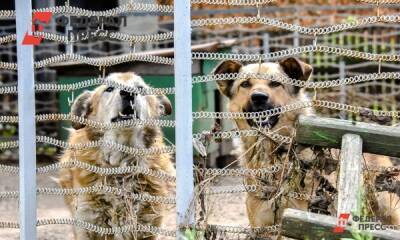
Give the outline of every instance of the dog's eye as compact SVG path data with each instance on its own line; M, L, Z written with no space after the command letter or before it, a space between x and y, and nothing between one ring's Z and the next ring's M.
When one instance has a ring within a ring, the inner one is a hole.
M109 87L104 91L107 92L112 92L114 89L114 87Z
M281 86L281 83L276 81L271 81L269 84L270 87L277 87Z
M241 87L246 88L250 87L250 84L248 80L245 81L240 84Z

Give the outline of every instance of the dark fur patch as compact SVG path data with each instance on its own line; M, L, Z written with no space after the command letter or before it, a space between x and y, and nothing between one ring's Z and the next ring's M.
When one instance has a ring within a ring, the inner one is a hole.
M238 73L241 68L243 66L240 62L229 60L222 62L214 69L213 74L219 74L234 73ZM229 80L218 80L217 83L219 91L224 95L228 97L231 97L231 88L234 81L233 82L230 78Z
M156 137L160 135L162 133L158 130L160 129L157 129L149 127L146 127L142 130L144 130L143 139L144 143L146 148L149 148L155 143Z

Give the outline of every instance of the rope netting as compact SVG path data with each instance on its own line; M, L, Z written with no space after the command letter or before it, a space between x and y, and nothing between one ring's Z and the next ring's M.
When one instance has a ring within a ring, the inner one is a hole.
M292 56L309 56L314 57L323 54L346 58L375 62L379 64L379 72L362 74L356 72L351 77L336 76L330 80L320 81L317 76L308 81L286 77L281 74L239 73L213 74L194 76L190 79L193 85L213 83L217 81L255 78L308 89L314 93L314 98L308 101L296 102L261 112L239 113L224 111L198 111L192 113L193 120L225 120L244 119L261 122L272 117L304 109L320 109L370 117L386 117L397 123L400 116L398 105L380 109L370 105L357 105L323 99L327 95L322 91L328 89L347 89L358 86L368 87L369 83L386 82L392 91L400 92L399 85L400 71L381 72L381 67L385 64L398 64L400 57L397 50L387 53L371 53L368 48L361 51L343 47L326 45L323 37L348 31L356 31L375 24L400 23L400 15L380 15L355 18L348 22L327 26L312 27L289 23L275 18L261 17L260 13L256 16L237 16L193 19L191 23L193 28L248 24L263 25L296 34L308 35L314 44L258 54L244 53L220 53L197 51L192 52L192 60L202 60L211 61L232 60L250 63L257 63L280 60ZM159 196L124 188L107 185L107 178L115 176L145 176L176 184L176 177L165 172L148 168L139 164L126 166L95 165L83 161L78 158L73 158L68 161L55 163L37 168L36 173L41 174L55 173L64 169L80 169L104 177L104 184L80 188L37 188L37 195L73 196L91 194L108 194L134 202L143 202L176 205L175 195ZM277 163L268 168L248 169L220 169L199 167L192 170L200 180L195 184L199 187L194 198L194 208L204 208L201 202L207 200L205 196L217 197L222 194L258 193L275 186L241 183L232 185L212 186L219 178L262 179L284 171L291 172L292 166ZM102 70L124 63L139 62L174 66L174 58L132 51L126 54L103 57L88 57L81 54L67 53L49 57L33 62L36 70L66 63L84 64L97 67ZM53 146L74 152L95 149L106 149L139 159L144 156L165 154L174 155L176 146L139 148L108 141L106 137L97 140L73 144L63 140L46 136L36 136L36 142ZM116 122L101 122L88 118L71 114L51 113L35 115L37 123L66 121L83 125L102 133L111 130L121 130L142 127L176 128L176 120L158 119L133 119ZM282 134L264 127L255 127L249 130L231 130L205 131L193 134L193 144L203 157L207 159L209 142L246 138L270 139L281 146L291 146L294 142L294 136ZM175 87L153 88L134 87L103 77L93 78L73 83L35 83L35 92L69 92L104 85L136 95L175 95ZM68 5L37 9L32 12L50 12L55 15L94 17L112 17L139 12L168 14L175 12L172 5L131 3L104 11L93 11ZM121 226L108 228L78 219L38 219L37 226L65 224L103 235L125 234L131 232L143 232L172 237L176 236L175 229L169 230L154 226L128 222ZM280 224L259 228L208 224L204 219L205 209L200 209L200 218L194 226L187 226L198 231L217 236L253 236L260 233L279 234ZM141 43L161 42L174 39L174 32L135 35L118 32L101 32L97 33L101 40L111 39L132 44ZM268 4L278 2L274 0L192 0L191 4L254 6L258 9ZM48 41L69 45L89 38L75 39L67 35L47 32L34 32L33 35ZM277 189L277 197L284 197L312 202L318 197L299 191ZM0 86L0 95L14 95L18 93L17 84L5 84ZM0 173L18 175L20 169L16 166L0 164ZM373 168L364 166L366 171L387 172L395 173L400 171L398 166ZM0 142L0 150L4 151L19 147L19 142L12 140ZM17 62L9 61L0 61L0 70L17 71ZM5 114L0 117L0 123L18 124L18 115ZM16 34L0 35L0 46L16 42ZM19 198L20 191L0 191L0 199ZM360 0L356 1L371 4L399 4L397 0ZM0 10L0 18L15 19L16 13L12 10ZM0 222L0 228L19 228L19 222ZM380 94L376 92L367 94Z

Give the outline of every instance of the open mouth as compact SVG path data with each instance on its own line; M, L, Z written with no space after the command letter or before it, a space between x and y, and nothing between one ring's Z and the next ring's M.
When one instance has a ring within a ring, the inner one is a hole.
M121 112L119 112L117 116L111 119L111 122L118 122L127 120L136 119L137 117L136 113L132 106L130 104L126 106L125 106Z
M260 127L260 126L264 128L269 128L269 129L274 127L277 123L279 119L279 116L277 115L273 115L275 116L265 117L264 117L260 119L248 119L249 124L254 127Z
M247 119L248 124L253 127L260 127L267 128L271 129L272 128L278 123L280 115L275 115L274 116L264 117L256 119ZM261 108L260 107L256 108L252 107L249 107L247 112L261 112L273 109L274 108L276 107L269 105Z

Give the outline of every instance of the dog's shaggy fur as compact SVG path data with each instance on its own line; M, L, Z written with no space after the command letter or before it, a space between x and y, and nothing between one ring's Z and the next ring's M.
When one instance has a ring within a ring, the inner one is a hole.
M259 192L248 192L246 203L249 222L252 227L261 227L280 223L284 208L294 208L304 210L310 209L310 202L306 199L293 198L292 192L305 193L313 197L317 196L324 197L325 192L331 191L331 195L335 194L336 176L331 176L331 185L328 180L328 175L332 172L327 170L321 164L321 159L326 158L327 150L316 151L316 148L301 146L294 143L289 146L278 143L265 136L255 137L242 137L243 158L241 163L244 168L252 169L267 168L280 163L284 169L274 174L268 174L260 178L246 177L245 184L257 184L262 186ZM217 81L218 88L222 94L229 98L228 108L230 112L258 112L302 101L307 100L304 90L297 87L263 79L251 78L242 78L234 80L223 80ZM234 73L253 73L281 75L300 80L307 81L312 73L311 66L295 58L289 58L277 63L268 63L244 65L235 61L224 61L216 67L213 74ZM294 136L297 117L301 114L308 115L313 113L308 109L300 109L258 121L242 119L235 119L235 123L240 130L255 128L271 131L287 136ZM389 158L381 156L378 160L377 157L366 156L367 161L379 162L379 165L391 165ZM399 210L391 207L392 221L398 223ZM396 203L395 201L390 203L388 194L386 194L384 204L386 209ZM325 213L335 214L333 199L328 210L327 208ZM381 207L381 213L388 214ZM390 199L396 199L392 195Z
M162 115L169 115L172 110L169 100L164 96L130 94L124 91L103 85L92 91L87 91L81 94L75 101L71 109L72 114L103 123L118 122L124 120L136 118L143 120L157 118ZM90 194L74 196L67 196L65 199L74 218L104 227L121 227L125 224L133 224L137 223L145 225L160 226L162 222L163 210L166 206L157 203L141 202L111 194L95 194ZM101 176L92 172L76 168L61 170L59 182L63 188L77 188L88 187L101 184L121 188L131 193L148 194L156 196L168 196L175 186L167 181L146 175L133 173L124 175ZM104 167L138 166L158 171L162 171L172 176L176 174L169 154L135 156L116 151L106 147L77 150L66 150L59 161L66 162L75 159L95 166ZM102 139L106 141L141 149L164 147L162 131L159 127L140 126L120 129L101 130L75 123L73 123L68 142L72 144L84 143ZM113 73L107 79L133 87L142 88L148 87L141 78L133 73ZM110 236L106 239L120 240L135 239L156 239L149 233L131 233ZM75 232L75 238L79 240L85 240L104 239L104 236L77 228Z

